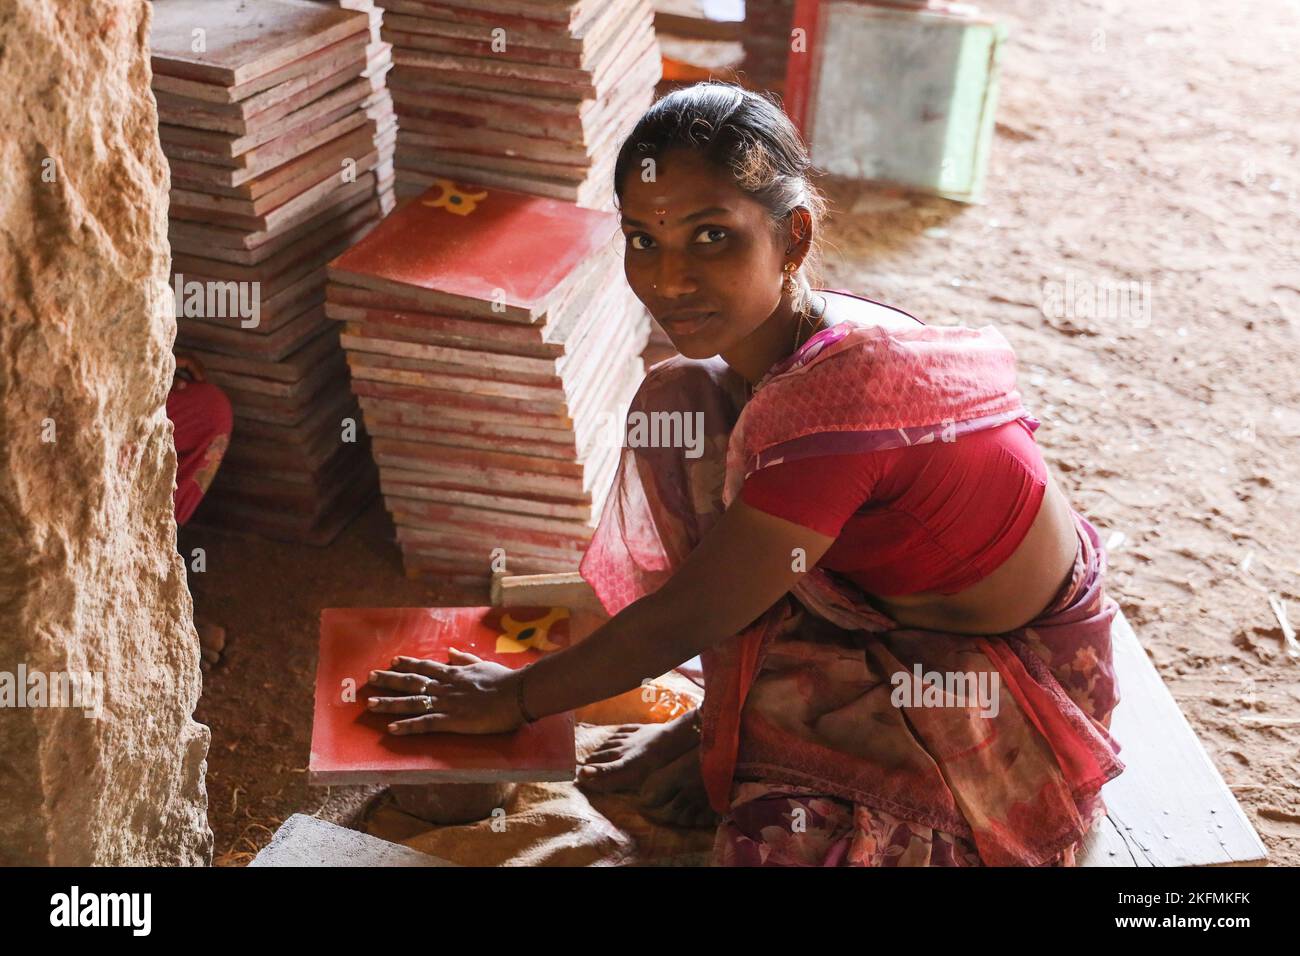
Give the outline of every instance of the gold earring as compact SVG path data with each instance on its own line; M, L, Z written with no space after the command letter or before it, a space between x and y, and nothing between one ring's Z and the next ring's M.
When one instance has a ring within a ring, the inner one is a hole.
M783 290L787 293L792 295L796 292L798 287L794 275L796 267L794 263L786 263L783 269Z
M783 268L783 291L793 297L797 296L799 287L794 274L797 267L794 263L788 261ZM793 303L795 309L797 320L795 328L795 335L793 348L797 349L800 344L800 338L804 322L807 317L799 300L795 299Z

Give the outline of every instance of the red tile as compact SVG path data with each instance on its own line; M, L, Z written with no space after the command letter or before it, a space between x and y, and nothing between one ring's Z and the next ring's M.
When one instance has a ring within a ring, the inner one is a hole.
M469 782L572 780L576 768L573 714L551 715L509 734L482 735L442 734L395 736L384 730L397 715L368 713L365 703L369 696L393 696L392 692L366 686L369 671L388 668L395 655L447 661L449 648L460 648L483 658L517 668L539 658L546 650L569 646L570 624L566 608L450 607L420 608L325 609L321 613L321 637L310 764L311 783L322 784ZM522 648L508 637L533 624L533 635ZM345 687L354 687L355 701L344 700Z

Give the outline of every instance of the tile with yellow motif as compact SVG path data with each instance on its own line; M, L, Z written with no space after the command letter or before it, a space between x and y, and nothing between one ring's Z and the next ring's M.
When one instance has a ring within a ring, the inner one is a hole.
M532 323L559 304L568 288L595 267L607 265L598 253L610 245L619 228L615 214L586 209L567 202L440 178L431 189L386 217L375 229L329 265L330 281L406 298L426 310L479 316L493 321Z
M570 645L570 611L557 607L451 607L443 608L341 608L323 609L309 772L312 784L426 783L573 780L576 764L573 714L549 715L510 734L472 735L444 733L396 736L384 732L393 715L369 713L365 703L370 696L392 696L392 692L366 686L370 670L388 668L393 657L406 656L447 662L449 648L463 649L481 658L517 668Z

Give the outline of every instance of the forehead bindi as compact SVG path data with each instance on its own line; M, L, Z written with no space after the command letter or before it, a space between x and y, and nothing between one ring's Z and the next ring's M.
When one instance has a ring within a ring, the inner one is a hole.
M711 217L725 217L734 216L735 211L729 207L716 205L695 208L687 206L673 206L671 198L665 197L647 210L639 211L639 215L644 215L650 217L648 222L630 213L630 207L625 207L625 212L629 213L621 218L622 225L632 227L643 227L647 225L672 226L683 226L698 222Z
M660 162L655 170L655 179L647 183L634 171L628 177L622 200L623 224L633 226L660 225L667 227L690 224L706 214L739 216L742 212L736 200L738 191L734 183L707 164L692 156L675 156L673 162Z

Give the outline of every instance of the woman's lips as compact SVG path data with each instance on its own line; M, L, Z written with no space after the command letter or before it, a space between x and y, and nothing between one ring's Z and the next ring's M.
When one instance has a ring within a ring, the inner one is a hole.
M687 319L665 320L663 324L667 332L679 335L688 335L697 332L709 323L718 314L714 312L709 312L697 317Z

